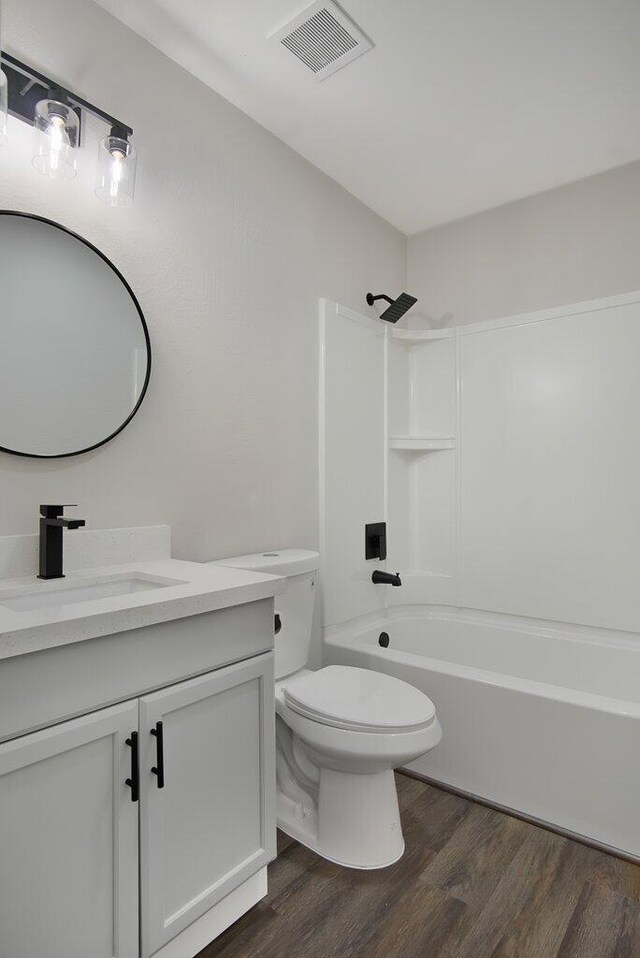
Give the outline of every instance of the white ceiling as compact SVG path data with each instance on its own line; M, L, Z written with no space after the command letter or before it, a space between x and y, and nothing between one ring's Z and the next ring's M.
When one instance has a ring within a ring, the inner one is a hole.
M307 4L302 0L97 0L101 5L271 131L406 234L414 232L605 170L640 158L640 2L636 0L342 0L341 6L375 43L374 49L321 83L284 48L265 37Z

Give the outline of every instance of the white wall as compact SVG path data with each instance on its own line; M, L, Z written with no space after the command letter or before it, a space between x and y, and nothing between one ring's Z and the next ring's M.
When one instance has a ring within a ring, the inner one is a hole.
M131 283L145 312L155 353L150 390L136 419L111 444L80 458L47 462L0 455L0 535L33 532L40 501L79 502L79 512L93 528L164 523L172 525L175 555L199 559L277 546L314 546L317 541L317 299L325 295L360 309L368 288L404 288L406 239L283 144L88 0L4 0L3 47L135 127L139 158L136 204L130 211L110 211L92 195L97 128L89 129L79 178L69 183L50 183L31 168L31 132L26 125L10 120L11 145L0 150L0 207L32 212L60 221L101 248Z
M408 290L419 298L418 310L434 325L464 324L633 291L640 288L640 161L617 169L412 236L408 243Z

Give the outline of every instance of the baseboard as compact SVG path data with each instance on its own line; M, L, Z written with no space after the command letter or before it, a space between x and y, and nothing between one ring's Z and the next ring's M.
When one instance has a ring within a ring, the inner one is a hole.
M527 814L518 810L429 777L406 768L397 769L398 773L423 782L438 789L496 810L513 817L575 841L624 860L636 865L640 865L640 858L615 847L600 842L589 837Z

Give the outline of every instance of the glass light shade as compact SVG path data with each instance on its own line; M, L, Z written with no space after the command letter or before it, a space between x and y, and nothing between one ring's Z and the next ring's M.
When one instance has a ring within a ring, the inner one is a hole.
M7 142L7 124L8 102L8 82L5 74L0 68L0 145Z
M34 120L35 151L32 162L35 168L41 173L53 179L69 179L75 177L77 170L77 159L80 123L77 113L68 105L57 100L40 100L36 106Z
M136 152L132 144L126 138L112 134L100 140L98 151L98 161L95 193L103 202L112 207L123 207L130 206L133 202L136 171Z

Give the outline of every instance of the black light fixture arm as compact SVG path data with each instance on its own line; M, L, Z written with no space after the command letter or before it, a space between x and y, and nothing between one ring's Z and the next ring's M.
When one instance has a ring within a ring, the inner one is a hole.
M9 113L32 124L35 102L48 97L51 93L64 94L68 105L79 111L85 110L98 118L108 125L116 135L126 139L133 134L133 129L119 120L88 101L67 90L65 87L4 51L0 51L0 60L9 82ZM20 84L20 77L26 78L27 82Z

